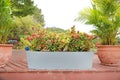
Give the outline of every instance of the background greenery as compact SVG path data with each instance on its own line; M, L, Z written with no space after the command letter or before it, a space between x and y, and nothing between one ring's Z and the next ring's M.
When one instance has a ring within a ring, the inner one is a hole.
M44 26L45 24L44 19L44 15L43 17L41 9L38 9L37 6L34 5L34 1L30 0L11 0L12 5L11 10L12 8L12 15L14 23L13 25L14 29L13 28L11 35L10 33L10 37L11 39L16 38L14 39L19 38L20 38L21 35L24 35L25 30L27 32L31 32L31 27L35 26L36 28L40 27L40 28Z

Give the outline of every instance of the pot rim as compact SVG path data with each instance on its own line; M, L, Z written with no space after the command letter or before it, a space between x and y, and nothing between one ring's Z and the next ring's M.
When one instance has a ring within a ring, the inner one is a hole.
M120 47L120 45L96 45L97 49L99 47Z
M1 46L6 47L13 47L13 44L0 44L0 47L3 47Z

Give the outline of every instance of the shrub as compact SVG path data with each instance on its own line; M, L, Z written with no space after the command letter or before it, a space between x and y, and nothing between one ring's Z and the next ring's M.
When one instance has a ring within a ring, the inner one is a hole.
M50 32L52 33L47 34L46 38L48 39L46 39L47 49L49 51L63 51L65 47L69 42L67 41L67 37L65 33L56 33ZM66 40L65 41L65 39L66 39Z
M72 26L71 31L63 32L65 33L60 33L48 32L44 29L33 29L33 32L31 33L27 33L25 38L23 39L22 37L21 42L23 45L23 47L28 46L31 50L38 51L87 51L91 49L89 48L91 48L93 44L92 45L92 40L93 36L91 36L85 33L76 32L75 27L73 27Z
M91 36L85 33L80 33L79 31L77 32L76 33L75 28L74 25L71 29L71 33L70 34L71 36L70 41L68 45L68 51L86 51L91 50L89 49L93 46L92 42L93 36Z

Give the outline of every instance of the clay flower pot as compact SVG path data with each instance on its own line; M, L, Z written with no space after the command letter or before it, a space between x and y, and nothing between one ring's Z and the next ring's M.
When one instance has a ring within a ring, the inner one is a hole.
M97 45L98 51L97 49L98 56L101 62L101 64L111 66L116 66L120 65L120 46L114 45Z
M12 46L14 45L10 44L0 44L0 67L4 67L7 62L8 62L12 55Z

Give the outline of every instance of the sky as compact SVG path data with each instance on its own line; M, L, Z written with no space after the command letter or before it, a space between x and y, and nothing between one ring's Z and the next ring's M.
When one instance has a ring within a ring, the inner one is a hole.
M90 25L86 25L83 23L74 21L76 17L77 17L79 12L83 9L90 6L91 5L91 1L90 3L91 0L34 0L34 2L38 7L39 8L42 10L42 14L44 15L45 23L46 24L45 27L56 27L61 28L66 30L71 28L74 24L76 26L76 30L80 30L78 31L83 32L90 33L88 32L94 28Z

